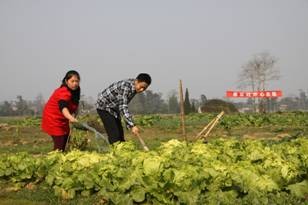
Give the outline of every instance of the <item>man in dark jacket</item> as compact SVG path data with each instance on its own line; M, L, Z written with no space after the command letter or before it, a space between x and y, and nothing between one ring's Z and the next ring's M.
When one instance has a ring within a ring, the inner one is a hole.
M120 141L125 141L124 136L123 128L121 122L121 115L123 116L127 127L131 130L134 135L139 135L139 128L135 125L133 121L132 116L128 110L128 104L136 94L145 91L151 83L151 76L145 73L141 73L134 79L128 79L119 81L112 84L98 95L98 99L96 105L97 111L103 123L108 136L109 141L111 144Z

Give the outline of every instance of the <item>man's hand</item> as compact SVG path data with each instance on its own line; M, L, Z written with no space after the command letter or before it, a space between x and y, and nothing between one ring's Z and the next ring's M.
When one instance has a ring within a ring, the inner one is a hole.
M139 135L139 128L136 126L134 126L134 128L133 126L131 130L134 135L137 136Z

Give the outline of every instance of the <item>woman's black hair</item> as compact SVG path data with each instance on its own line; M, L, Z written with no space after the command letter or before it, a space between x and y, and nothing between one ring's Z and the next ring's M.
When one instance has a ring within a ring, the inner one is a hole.
M68 71L62 81L61 87L65 86L69 89L72 94L72 101L77 104L79 103L80 97L80 87L79 87L75 90L71 90L67 85L66 81L73 77L74 76L76 76L80 81L80 76L78 72L74 70L69 70L71 71Z
M80 81L80 76L78 72L74 70L69 70L71 71L68 71L62 81L62 85L66 85L66 81L73 77L73 76L77 76L77 77Z
M149 85L150 85L152 80L149 74L145 73L140 73L137 77L136 79L140 82L144 82L148 84Z

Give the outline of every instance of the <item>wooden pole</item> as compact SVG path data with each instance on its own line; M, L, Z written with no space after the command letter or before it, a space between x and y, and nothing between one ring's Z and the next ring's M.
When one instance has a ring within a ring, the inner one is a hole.
M198 139L202 136L201 135L205 134L204 133L208 128L208 127L212 125L216 118L212 119L203 129L195 138Z
M137 136L140 142L143 147L143 148L145 151L149 151L149 149L140 135L141 134L137 134Z
M216 118L214 122L212 124L207 132L204 136L203 138L205 139L209 134L211 131L216 125L222 116L223 116L224 112L223 110Z
M183 91L182 80L180 80L179 87L180 103L180 110L181 120L182 134L184 138L185 141L187 141L186 137L185 122L185 117L184 106Z
M224 114L223 110L222 112L210 121L203 129L199 134L198 132L198 134L195 138L195 139L199 139L204 133L205 132L207 131L209 127L213 127L211 129L215 126L216 126L216 125L218 121L222 116Z

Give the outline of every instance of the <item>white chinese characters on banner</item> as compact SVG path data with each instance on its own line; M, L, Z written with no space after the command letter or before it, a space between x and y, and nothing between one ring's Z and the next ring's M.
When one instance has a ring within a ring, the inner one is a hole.
M226 97L233 98L273 98L282 97L282 91L280 90L276 90L278 91L227 91L226 93Z

